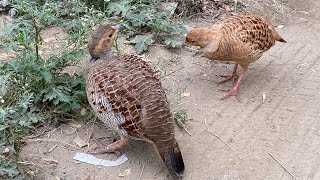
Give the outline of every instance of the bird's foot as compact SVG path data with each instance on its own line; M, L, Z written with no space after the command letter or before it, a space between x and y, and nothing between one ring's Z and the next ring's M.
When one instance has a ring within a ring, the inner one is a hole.
M235 96L239 103L240 101L240 99L238 95L238 89L235 88L231 89L221 89L219 90L224 91L228 93L220 99L223 100L231 96Z
M99 154L110 153L114 153L119 156L120 154L120 152L119 151L115 151L118 149L128 142L128 140L126 139L121 139L116 141L111 144L107 145L102 144L98 139L95 139L97 145L100 150L95 152L90 151L87 153L95 155Z
M225 79L219 82L218 83L218 84L222 84L229 81L239 77L239 76L235 74L227 75L221 75L215 74L219 77L225 78Z

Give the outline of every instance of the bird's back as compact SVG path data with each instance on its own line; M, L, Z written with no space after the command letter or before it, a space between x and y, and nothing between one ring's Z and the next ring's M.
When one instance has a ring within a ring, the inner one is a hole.
M225 58L221 60L230 60L235 61L240 63L248 64L256 60L261 57L262 53L270 49L275 43L275 41L280 41L285 42L279 35L274 28L270 21L265 18L261 16L255 15L238 15L229 17L221 22L218 27L221 32L223 37L220 43L220 47L216 53L216 56L220 56L220 58Z
M174 135L173 116L170 110L169 104L160 82L151 67L139 57L135 55L122 55L124 56L112 57L107 60L103 59L96 62L90 66L87 78L87 93L89 102L100 119L122 135L135 139L151 140L153 142L157 141L166 143L165 147L170 146L170 143L174 143Z

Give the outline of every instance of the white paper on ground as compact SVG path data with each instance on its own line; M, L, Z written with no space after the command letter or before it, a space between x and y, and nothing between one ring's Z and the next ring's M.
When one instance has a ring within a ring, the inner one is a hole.
M127 156L124 154L114 161L110 160L106 160L97 158L94 156L90 154L85 153L77 152L73 158L74 159L83 162L95 165L100 165L110 167L114 166L118 166L122 164L128 160Z

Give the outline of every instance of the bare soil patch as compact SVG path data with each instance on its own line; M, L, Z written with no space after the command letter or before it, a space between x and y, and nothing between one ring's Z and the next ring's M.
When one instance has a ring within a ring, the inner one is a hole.
M156 46L151 48L147 57L162 70L166 70L169 75L162 78L165 89L182 90L188 95L181 98L181 103L172 105L174 109L187 109L190 118L187 123L191 136L177 128L176 135L182 151L186 167L184 179L196 180L217 179L292 179L289 173L283 169L276 159L294 176L298 179L320 179L320 105L320 74L320 52L318 46L320 42L319 1L310 1L293 0L281 6L277 16L271 13L274 7L278 7L275 1L246 1L249 10L272 18L275 25L284 25L278 32L289 42L285 44L278 44L265 54L255 63L250 66L248 73L239 89L241 100L240 104L235 98L219 101L224 94L219 88L232 87L232 83L220 85L215 84L220 80L215 74L228 74L231 70L232 64L206 60L185 49L179 49L172 51ZM130 145L121 149L121 154L125 153L129 159L126 163L116 167L102 167L81 163L72 159L76 152L85 152L89 147L78 148L73 141L77 136L88 142L90 135L97 137L105 137L104 142L109 144L118 135L93 121L87 124L83 123L75 126L75 122L71 121L59 127L52 127L48 126L39 128L32 138L37 140L27 141L23 147L20 155L21 165L32 179L95 179L99 180L134 179L153 179L162 180L169 179L166 169L151 145L144 142L132 141ZM196 19L190 25L211 25L204 19ZM97 156L106 159L116 159L116 154L106 154ZM177 94L173 91L168 93L172 102L176 102ZM220 139L209 132L214 132ZM90 144L94 144L93 140L89 139Z

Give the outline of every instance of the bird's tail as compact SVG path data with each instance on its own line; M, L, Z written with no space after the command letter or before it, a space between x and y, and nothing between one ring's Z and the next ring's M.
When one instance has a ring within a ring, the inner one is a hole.
M162 147L157 147L158 150L162 160L166 166L173 180L181 180L185 168L181 152L179 146L177 142L174 143L173 147L165 148L165 149Z

